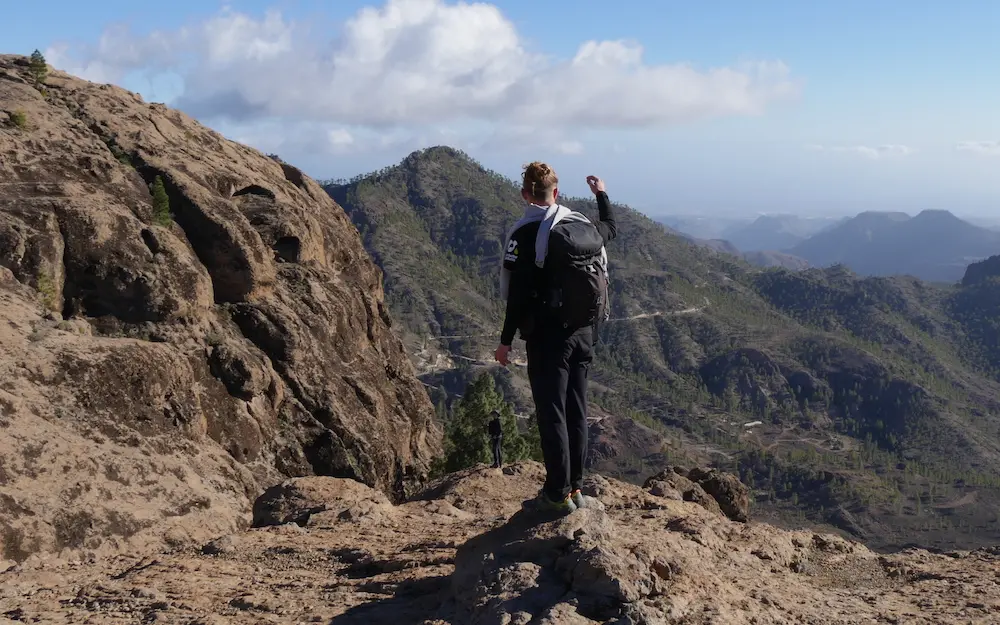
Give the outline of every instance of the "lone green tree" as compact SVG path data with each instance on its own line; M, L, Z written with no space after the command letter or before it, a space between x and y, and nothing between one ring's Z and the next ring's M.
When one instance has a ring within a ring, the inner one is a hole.
M445 450L443 470L447 472L457 471L481 463L489 463L491 459L490 443L487 428L493 410L500 411L503 433L503 450L504 462L513 462L530 458L539 458L541 452L532 450L539 444L521 434L512 406L504 401L503 395L497 390L494 379L489 373L482 373L469 384L463 396L454 406L445 426Z
M169 205L169 198L166 192L161 176L157 175L154 180L151 191L153 204L153 214L155 222L159 225L166 226L170 224L172 220Z
M30 58L29 70L36 82L40 84L44 82L48 74L48 68L46 60L42 53L36 49L32 54Z

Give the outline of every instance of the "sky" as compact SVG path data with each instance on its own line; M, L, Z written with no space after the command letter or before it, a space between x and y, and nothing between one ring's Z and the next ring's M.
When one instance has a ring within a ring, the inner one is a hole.
M114 83L180 109L228 137L281 156L317 178L349 177L397 162L414 150L434 145L459 147L487 166L517 179L525 162L546 159L559 173L562 193L584 195L587 174L604 177L611 197L650 214L751 215L756 213L851 214L867 210L947 209L964 216L1000 215L1000 36L1000 3L993 0L837 0L677 1L519 0L473 3L438 0L232 0L174 0L170 5L119 0L95 2L0 0L0 54L42 50L51 65L90 80Z

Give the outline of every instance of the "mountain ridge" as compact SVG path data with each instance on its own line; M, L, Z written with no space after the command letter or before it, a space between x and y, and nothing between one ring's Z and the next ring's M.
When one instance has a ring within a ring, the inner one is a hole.
M969 264L1000 253L1000 233L976 226L959 218L947 210L927 209L911 217L905 213L868 211L834 228L826 230L794 246L789 252L806 260L813 266L825 266L842 263L864 275L912 275L932 281L953 282L959 281Z
M887 546L917 541L991 540L990 502L1000 494L982 468L996 463L997 380L985 366L991 352L985 341L970 342L984 319L979 311L963 321L954 309L971 310L955 287L936 287L904 278L863 278L841 268L795 271L756 268L735 257L709 251L626 206L619 206L619 238L610 245L612 322L605 325L594 371L593 405L618 418L631 418L662 434L665 451L644 457L618 456L620 474L631 480L671 455L715 464L756 485L762 513L784 524L800 517L862 531L871 544ZM384 269L390 309L403 303L400 318L412 320L410 351L418 364L432 353L470 368L423 372L439 403L460 390L472 371L489 370L521 411L531 411L522 370L504 371L490 364L502 308L495 295L500 235L521 213L518 185L481 167L463 152L438 146L412 154L400 164L347 185L326 187L365 232L366 246ZM976 529L957 538L941 529L959 520L934 512L934 525L927 525L926 500L960 499L963 495L947 475L967 474L962 483L977 483L978 502L949 513L968 517ZM418 271L399 260L400 241L426 241ZM465 226L452 238L432 223L449 212ZM597 213L591 199L563 198L560 202L592 216ZM943 440L963 453L955 457L940 452ZM440 266L449 268L443 279L424 270ZM371 216L398 215L371 228ZM433 340L436 332L460 338ZM918 469L917 483L906 476ZM762 422L746 430L742 423Z
M748 225L728 231L724 235L736 248L744 252L781 251L789 249L824 227L819 223L810 223L818 220L809 220L786 214L765 214L759 216Z
M793 255L771 250L749 251L741 251L730 241L723 239L700 239L665 225L663 226L672 234L686 239L707 249L739 258L754 266L766 268L773 267L780 267L788 269L802 269L808 267L808 262Z
M996 231L967 221L944 209L925 209L912 216L902 211L869 210L820 226L812 220L799 218L793 215L771 214L760 215L749 224L730 226L714 238L706 239L690 235L674 228L672 230L710 248L739 257L757 266L801 269L808 266L826 267L841 263L849 266L859 274L880 276L911 275L932 281L957 282L969 264L1000 253L1000 237ZM660 218L664 223L672 221L668 218Z

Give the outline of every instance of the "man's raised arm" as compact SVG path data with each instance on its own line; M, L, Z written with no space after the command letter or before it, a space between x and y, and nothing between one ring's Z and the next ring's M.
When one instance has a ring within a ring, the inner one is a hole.
M599 221L595 224L606 244L615 238L617 234L617 226L613 209L605 189L605 183L598 177L592 175L587 177L587 182L591 190L596 197L599 211Z

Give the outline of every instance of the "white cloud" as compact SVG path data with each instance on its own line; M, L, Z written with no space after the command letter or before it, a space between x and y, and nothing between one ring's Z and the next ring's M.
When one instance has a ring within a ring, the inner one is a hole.
M512 123L498 126L488 126L478 125L463 129L468 148L477 153L484 152L499 153L522 152L530 152L542 160L555 156L575 156L585 152L585 144L578 138L581 133L569 128L558 126L543 126L539 127L521 123Z
M585 150L584 145L579 141L567 141L559 142L555 147L556 151L565 155L581 155Z
M330 144L336 148L348 147L354 144L354 137L350 132L342 128L334 128L327 131L327 137Z
M57 43L44 51L48 64L91 81L104 83L119 81L126 73L137 70L162 71L175 64L178 59L178 53L189 34L185 29L168 33L154 31L143 37L135 37L127 29L120 26L111 26L104 31L96 44L87 47L81 53L75 53L68 44Z
M806 146L809 150L837 153L846 153L858 155L872 160L895 156L908 156L913 154L917 151L910 146L895 144L887 144L876 146L857 145L851 146L829 146L814 144Z
M272 118L263 120L243 121L220 120L214 128L227 137L244 144L253 146L266 153L276 153L286 159L309 160L317 162L315 158L393 154L400 157L412 151L432 145L447 145L473 152L479 145L470 141L468 135L431 126L414 129L401 128L389 129L368 128L359 126L345 126L333 123L290 120L279 118Z
M987 156L1000 156L1000 141L964 141L957 144L955 148L960 151L970 152L978 155Z
M140 36L118 27L108 29L96 44L75 52L61 45L47 52L53 65L98 81L120 81L127 72L169 72L182 76L184 89L173 104L205 120L223 119L243 123L279 119L353 127L383 128L471 121L543 128L651 127L726 115L757 115L773 102L797 95L799 87L782 62L745 63L730 67L699 69L687 64L651 64L644 62L642 46L631 41L585 41L571 60L552 59L532 52L513 24L495 5L437 0L388 0L383 6L360 9L333 38L312 32L309 23L291 21L275 10L258 18L228 9L199 24ZM325 136L338 150L354 143L341 134ZM583 144L560 138L559 149L577 153Z
M47 61L50 65L89 81L100 83L106 83L113 82L121 78L122 72L121 67L115 67L95 58L86 58L82 59L72 56L67 45L61 44L47 48L44 52Z

